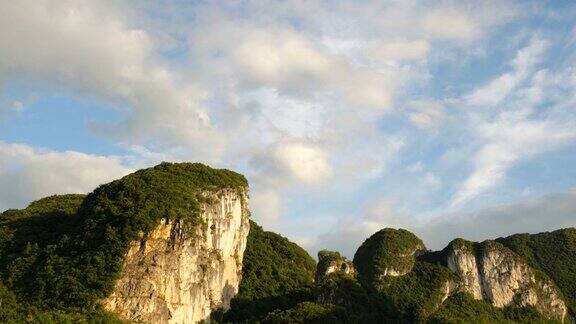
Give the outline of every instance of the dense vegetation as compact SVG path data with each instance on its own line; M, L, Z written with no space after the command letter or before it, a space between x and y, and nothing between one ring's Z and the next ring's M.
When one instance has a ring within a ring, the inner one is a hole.
M72 314L92 314L102 312L96 302L110 293L121 268L121 262L130 242L154 228L162 218L183 219L191 227L200 225L200 203L205 199L201 191L228 188L238 190L247 186L246 178L229 170L216 170L201 164L184 163L180 164L163 163L155 167L139 171L100 187L86 197L78 195L54 196L33 203L24 210L8 210L0 216L0 271L4 289L13 293L17 301L26 301L26 305L39 309Z
M0 323L73 323L80 322L111 323L120 322L115 316L101 309L97 301L109 294L121 269L122 258L130 242L153 229L162 218L184 220L191 230L198 226L205 226L199 216L201 203L209 199L201 192L224 189L242 190L248 185L244 177L231 171L213 169L201 164L177 164L163 163L155 167L139 171L98 188L88 195L65 195L48 197L32 203L23 210L8 210L0 215ZM530 307L498 309L465 293L458 293L445 300L447 283L458 280L446 266L444 251L413 254L424 249L422 241L406 230L382 229L366 240L353 257L357 274L347 274L340 270L315 280L316 263L302 248L277 234L265 231L252 221L244 256L243 275L238 294L231 302L231 309L217 319L226 322L299 323L370 323L381 322L482 323L552 323ZM479 255L486 248L510 249L515 257L524 259L542 275L551 277L565 295L572 313L576 311L576 228L532 235L521 234L482 243L455 240L450 244L464 244ZM345 260L338 252L320 251L318 271L323 274L331 262ZM391 270L406 275L390 276Z
M423 248L422 242L410 232L403 230L385 229L368 238L356 254L354 264L359 271L356 275L337 271L324 276L316 276L322 280L316 283L310 294L302 294L288 302L284 299L264 298L264 307L254 308L254 305L262 305L262 300L252 299L241 293L235 301L232 311L237 317L228 317L227 321L247 320L268 323L380 323L384 322L405 323L468 323L472 322L485 323L554 323L544 318L532 307L513 307L498 309L485 302L475 300L467 293L459 293L442 302L446 295L446 285L450 282L455 282L459 279L441 262L442 252L428 253L417 258L412 252ZM259 276L248 276L247 282L242 282L242 287L251 287L245 291L274 292L278 284L277 279L260 281L252 279ZM330 251L320 251L319 273L324 273L329 264L343 260L339 253ZM409 266L413 269L403 276L382 276L383 269L391 265ZM451 244L464 244L477 253L485 245L461 240L454 240ZM269 256L261 256L246 263L248 273L254 273L253 262L257 259L261 264L265 260L274 260ZM258 245L252 245L250 249L258 247L269 252L270 242L260 240ZM256 227L254 238L264 233L273 234ZM301 284L301 291L307 291L310 287L308 282ZM256 255L255 251L247 249L247 255ZM285 261L277 260L283 266L290 265ZM491 246L503 247L495 242L490 242ZM293 281L296 285L290 288L298 290L297 282ZM268 273L264 278L275 278ZM377 275L377 285L372 284ZM258 296L270 296L270 292ZM252 314L258 314L255 318Z
M329 267L332 266L346 262L347 262L346 258L342 256L339 252L326 250L318 251L318 263L316 269L315 281L319 281L326 272Z
M262 322L265 323L287 323L285 324L294 323L336 323L341 322L346 315L346 310L342 307L329 304L320 304L306 301L298 304L292 308L285 310L276 310L267 315Z
M40 303L23 298L17 298L17 294L24 294L27 289L34 289L40 279L35 277L37 275L35 266L48 256L57 244L74 234L76 228L80 223L76 213L84 198L84 195L64 195L48 197L31 203L28 208L21 210L9 210L0 215L0 267L3 279L0 283L0 323L17 323L26 322L49 323L77 322L90 320L110 323L119 321L113 316L96 307L91 309L87 308L81 311L51 309L44 307ZM9 290L6 285L10 286L13 290Z
M387 285L381 290L381 294L385 300L388 310L385 315L389 318L394 318L400 321L415 322L420 322L426 320L436 309L438 305L440 305L445 294L444 287L448 281L456 279L451 271L444 267L422 262L417 262L411 272L399 277L386 277Z
M361 277L368 284L375 285L380 277L387 271L391 270L401 272L406 272L410 270L414 264L414 258L412 254L417 250L424 249L424 245L421 240L412 233L402 229L385 228L377 232L367 239L364 242L358 249L354 257L354 264Z
M347 275L341 271L337 271L328 275L320 282L318 282L315 291L315 301L322 303L328 303L340 306L344 309L339 311L340 323L368 323L381 322L385 319L382 317L383 301L379 294L373 289L368 288L360 284L360 283L354 275Z
M496 240L523 257L532 266L546 273L557 285L563 293L566 298L572 314L576 314L576 228L569 228L551 232L541 233L532 235L528 234L519 234Z
M545 319L534 309L530 307L512 307L501 309L495 307L483 301L476 300L470 295L466 293L459 293L447 299L433 315L429 319L429 323L481 323L485 324L494 323L556 323L555 321Z
M282 311L310 298L316 265L314 261L305 250L276 233L265 231L255 223L251 221L250 231L244 256L242 280L239 289L239 293L232 301L231 310L226 313L226 321L240 322L244 321L262 319L270 312L276 310Z

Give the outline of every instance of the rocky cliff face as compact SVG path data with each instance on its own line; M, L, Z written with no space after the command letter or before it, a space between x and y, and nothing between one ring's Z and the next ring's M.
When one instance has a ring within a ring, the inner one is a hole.
M207 192L203 194L206 202L202 204L201 224L193 227L189 224L174 220L163 221L151 232L132 243L123 261L123 269L112 294L102 302L104 308L118 314L125 319L155 323L193 323L209 318L211 312L219 308L228 309L231 299L237 292L241 277L242 262L249 228L249 215L246 192L240 194L233 190L226 189L215 192Z
M461 279L461 289L470 293L477 300L483 299L498 307L505 307L510 305L525 306L533 306L541 313L549 317L562 320L566 317L567 308L558 290L550 279L533 269L511 251L500 244L493 241L488 241L478 244L461 240L455 240L445 249L446 255L446 263L449 268L458 274Z

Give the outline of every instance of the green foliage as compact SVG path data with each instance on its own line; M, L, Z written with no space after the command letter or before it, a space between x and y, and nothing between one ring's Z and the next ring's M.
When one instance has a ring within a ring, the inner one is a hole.
M558 324L563 322L552 319L545 317L537 311L534 307L530 306L521 307L515 306L510 306L512 307L507 307L502 310L506 319L518 323L548 324Z
M444 287L447 282L455 278L447 268L417 261L412 271L404 276L387 278L385 287L379 291L368 285L363 285L353 276L339 272L331 273L316 287L314 300L319 303L339 306L338 315L338 320L333 320L332 323L379 323L386 322L405 323L424 322L440 306L444 292Z
M90 312L85 312L81 313L75 312L66 312L55 310L43 310L36 307L25 302L18 302L17 297L0 282L0 323L34 323L49 324L72 323L107 323L111 324L118 323L124 323L114 315L100 309L96 309Z
M457 276L444 265L446 251L428 252L416 258L411 253L424 247L422 242L408 231L385 229L370 237L357 252L354 260L357 269L361 269L360 276L348 275L342 272L334 272L323 278L321 282L317 282L312 294L303 294L295 298L288 299L266 298L276 291L270 288L275 286L273 277L259 273L251 278L248 291L268 291L264 294L252 294L265 298L251 300L245 296L234 299L232 311L228 315L233 313L237 317L228 317L227 321L234 321L296 323L426 323L556 323L552 320L546 319L532 307L510 307L500 310L486 302L474 300L470 295L463 293L456 294L443 302L446 293L447 285L458 282ZM478 243L457 239L450 243L449 248L466 248L479 257L487 250L497 249L509 253L515 258L522 259L503 245L493 241ZM320 251L319 257L318 271L332 263L344 259L338 252ZM382 276L383 269L390 268L398 269L397 264L410 266L411 271L401 276ZM270 243L253 245L246 253L260 256L254 260L265 260L271 257L254 253L256 249L267 249ZM264 233L258 228L253 233L256 238ZM264 277L265 287L258 287L260 277ZM379 277L374 283L365 279ZM261 265L265 270L269 266Z
M532 235L528 234L519 234L496 240L524 258L531 266L542 271L552 278L567 299L567 302L572 314L576 315L576 228L568 228L551 232L541 233Z
M266 316L262 322L265 323L337 323L342 321L342 319L345 315L345 310L341 307L329 304L319 304L311 302L303 302L290 309L282 311L278 310L274 311Z
M502 309L497 308L483 301L475 300L469 293L459 293L447 299L437 311L433 314L429 320L430 323L481 323L485 324L492 323L556 323L555 321L544 318L534 309L530 307L513 307Z
M201 164L183 163L179 164L163 163L153 168L144 169L100 187L84 198L78 195L56 196L40 200L21 211L11 210L4 212L0 217L0 272L7 288L16 294L17 299L41 310L50 310L56 322L60 322L60 311L75 314L95 314L100 312L97 301L111 293L116 279L121 269L122 259L128 248L130 242L149 232L164 218L184 221L191 229L200 224L200 205L206 199L201 193L207 190L212 191L227 188L240 191L248 185L243 176L228 170L217 170ZM48 316L46 322L52 321ZM36 316L44 316L42 312Z
M317 282L321 276L326 273L328 267L334 263L339 262L341 263L346 261L346 258L345 258L339 254L341 253L334 251L323 250L318 252L318 263L316 269L316 274L315 279L316 277Z
M310 299L315 269L315 262L305 250L281 236L271 232L263 231L261 227L251 221L251 225L243 262L243 273L238 295L232 301L230 310L226 313L225 320L234 322L253 321L276 309L283 310L291 307L302 301Z
M23 308L18 302L15 295L10 291L0 282L0 323L13 323L22 322L24 319L22 315L23 311Z
M386 307L386 317L395 319L399 321L418 322L426 320L440 305L445 293L445 287L449 282L457 280L455 275L447 268L437 265L421 262L416 262L411 272L399 277L387 277L384 284L384 287L380 289L381 295L384 299Z
M377 282L387 269L405 272L410 270L414 264L414 258L413 253L417 250L424 249L424 244L419 238L409 231L402 229L385 228L377 232L367 239L363 243L358 249L354 257L354 265L363 280L368 284L378 284Z
M344 310L339 312L339 322L350 323L370 323L381 322L386 318L382 312L385 308L384 302L380 295L374 289L366 288L360 284L355 276L345 274L341 272L334 272L325 277L317 286L315 290L315 300L324 303L328 303L340 306Z
M431 317L429 322L434 323L502 323L506 322L502 311L485 302L477 300L467 293L459 293L447 299L435 313Z
M342 261L346 259L339 254L341 253L334 251L322 250L318 252L318 258L319 260L318 269L326 269L327 266L331 263L335 261Z
M203 225L200 216L201 204L209 199L202 192L227 188L240 191L247 187L246 178L229 170L216 170L201 164L177 164L163 163L155 167L138 171L121 179L99 187L88 196L78 195L51 196L32 203L25 209L4 211L0 216L0 323L120 323L115 316L102 310L97 302L111 292L122 265L122 259L131 241L146 235L163 219L182 220L190 230ZM244 258L243 273L239 293L232 301L231 308L223 317L225 322L320 323L428 322L437 323L552 323L530 307L499 309L463 293L451 297L442 304L446 286L457 278L443 263L445 251L427 253L415 259L413 252L424 249L422 241L406 230L383 229L366 239L353 258L359 277L338 272L332 273L314 286L315 262L303 249L278 234L264 231L252 221ZM576 307L576 228L535 235L521 234L480 244L456 239L450 245L471 248L478 257L486 249L503 249L538 269L537 275L550 276L566 296L573 315ZM323 272L331 262L345 260L338 252L320 251L318 270ZM408 273L402 276L383 276L385 269Z

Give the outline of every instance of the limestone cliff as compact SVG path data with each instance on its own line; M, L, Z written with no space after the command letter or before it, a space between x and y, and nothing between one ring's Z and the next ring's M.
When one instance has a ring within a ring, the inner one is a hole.
M459 275L461 279L461 289L468 292L476 299L482 299L497 307L504 307L512 305L521 306L532 306L548 317L563 320L567 314L567 307L554 283L543 274L533 269L523 260L513 252L497 242L488 241L478 244L461 240L454 240L445 250L445 261L448 267Z
M228 309L232 298L237 292L241 277L243 255L250 226L246 192L240 193L235 190L224 189L216 192L207 191L203 193L205 199L201 206L201 223L195 227L178 220L164 220L152 231L132 243L123 261L123 268L112 294L101 303L104 307L126 319L154 323L193 323L209 318L212 311L219 308Z

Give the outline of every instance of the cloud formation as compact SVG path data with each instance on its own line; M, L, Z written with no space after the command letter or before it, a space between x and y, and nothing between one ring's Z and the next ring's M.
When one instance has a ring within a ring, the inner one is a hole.
M471 205L482 206L484 195L506 186L510 172L519 164L575 144L576 81L573 26L567 26L564 39L545 29L546 21L562 24L562 13L545 17L541 4L511 1L271 1L148 2L116 1L23 0L0 3L0 115L8 123L16 116L31 117L35 112L9 90L18 83L46 94L73 98L82 108L97 110L99 106L115 107L118 119L89 121L88 132L107 140L112 152L122 152L120 157L53 151L3 142L4 156L24 146L32 153L17 155L3 171L7 179L33 173L40 157L49 156L60 162L79 161L69 172L53 173L68 180L49 180L26 196L23 190L6 193L0 200L5 207L19 206L43 193L89 190L89 186L127 172L127 168L151 165L161 161L199 161L244 172L250 180L254 218L269 227L336 213L333 220L351 233L365 233L386 222L409 225L397 213L425 218L440 212L465 210ZM377 196L393 197L367 219L355 220L332 209L326 197L330 193L336 202L352 196L349 203L358 206ZM81 164L90 165L100 160L110 172L97 172L93 178L80 174ZM532 26L533 16L542 18L542 25ZM305 192L303 201L294 202L294 195ZM73 120L60 123L82 123L86 120ZM298 238L311 243L313 236ZM302 216L292 212L306 210ZM509 186L512 193L521 189Z
M395 209L394 204L387 200L379 201L368 207L362 216L341 220L327 232L319 236L309 250L314 251L327 248L339 250L347 256L352 257L357 249L364 240L377 231L387 227L408 229L421 238L429 249L436 250L444 248L452 239L459 238L475 241L479 241L512 235L518 233L536 233L576 226L576 190L572 189L565 192L554 194L523 202L504 204L483 209L471 213L453 214L446 214L428 219L420 219L399 211Z
M11 144L0 141L0 211L10 208L22 208L32 201L49 195L73 193L86 193L91 191L101 184L111 181L129 173L131 170L125 166L119 158L113 157L91 155L73 151L59 152L47 150L36 149L26 145Z
M9 80L36 82L56 90L65 89L80 97L96 98L100 103L110 103L124 107L132 112L127 120L120 125L101 125L100 132L118 139L129 141L146 141L151 139L172 142L176 139L191 146L198 140L209 138L213 145L217 145L217 133L210 133L210 120L197 103L201 97L200 91L183 77L162 63L155 53L155 45L147 31L129 26L121 7L102 1L29 1L3 2L0 15L0 75L4 81Z
M456 206L461 205L502 183L509 169L519 162L571 143L576 139L576 120L566 104L567 95L555 98L547 98L546 93L557 93L560 87L571 87L570 74L555 74L543 69L537 71L536 66L540 61L547 43L539 38L532 38L527 46L519 50L512 62L512 72L507 72L497 77L486 86L482 87L467 97L468 107L474 110L469 114L471 129L475 132L479 146L473 158L473 171L465 180L453 198L452 204ZM491 111L497 104L499 109L495 111ZM547 106L540 106L547 101Z

